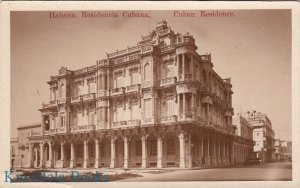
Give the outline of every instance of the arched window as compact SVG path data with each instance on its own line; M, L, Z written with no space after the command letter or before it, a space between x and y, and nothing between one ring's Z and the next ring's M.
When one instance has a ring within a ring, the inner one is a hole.
M150 72L150 67L149 63L146 63L144 67L144 81L149 81L151 79L150 74L151 70Z

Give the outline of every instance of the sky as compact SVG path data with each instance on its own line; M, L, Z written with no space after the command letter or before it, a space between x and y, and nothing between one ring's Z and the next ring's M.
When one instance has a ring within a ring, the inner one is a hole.
M16 137L16 127L33 123L40 122L41 116L38 110L43 102L48 103L50 91L47 83L52 75L57 75L59 68L64 66L71 70L82 68L86 66L95 65L97 60L105 58L108 53L134 46L141 40L141 35L145 36L154 29L157 22L164 19L175 33L191 33L195 39L199 54L211 53L215 71L223 78L231 77L233 94L233 105L235 113L244 112L255 110L267 114L272 123L276 138L291 140L291 19L289 10L233 10L234 17L200 17L199 11L189 11L195 13L197 17L174 17L174 11L145 11L151 16L147 18L125 18L121 16L123 12L113 11L121 15L117 18L80 18L81 12L73 12L79 17L72 19L49 19L49 12L12 12L11 17L11 135Z

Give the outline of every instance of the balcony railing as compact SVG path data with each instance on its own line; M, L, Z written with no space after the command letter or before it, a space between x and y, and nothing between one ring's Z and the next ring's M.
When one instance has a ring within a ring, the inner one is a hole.
M100 122L100 123L96 125L96 130L108 129L109 127L108 128L108 123L104 122Z
M160 86L166 86L174 84L177 82L177 78L175 77L171 77L169 78L161 79L160 84Z
M61 127L60 127L56 129L56 132L59 133L67 133L68 131L67 127L65 126Z
M118 88L112 89L111 95L113 96L118 95L122 95L123 93L123 88L122 87Z
M66 103L66 98L62 98L58 100L59 105L60 104L62 104Z
M136 85L131 85L126 87L126 93L137 92L139 92L140 88L140 84L134 84Z
M192 78L192 74L180 74L179 77L179 81L192 81L193 79Z
M164 124L165 123L173 123L177 122L177 116L175 115L171 115L173 116L165 116L161 118L160 123Z
M142 123L140 124L145 125L154 124L155 123L153 118L143 118L142 121Z
M98 93L98 97L104 97L109 96L109 91L107 90L99 90Z
M91 94L87 94L83 95L83 100L85 101L90 100L94 100L95 98L95 93L89 93Z
M80 102L81 99L80 96L75 96L71 97L71 103Z
M80 126L75 126L71 127L71 132L86 132L95 130L95 125L78 125Z
M178 120L179 121L197 121L197 116L194 114L180 114Z
M32 132L34 131L30 132L30 136L32 137L33 136L41 136L41 132Z
M166 46L162 48L161 47L161 52L163 52L175 49L175 46L173 45L169 45L167 46Z
M140 126L141 124L141 120L129 120L128 122L127 120L127 125L130 126Z

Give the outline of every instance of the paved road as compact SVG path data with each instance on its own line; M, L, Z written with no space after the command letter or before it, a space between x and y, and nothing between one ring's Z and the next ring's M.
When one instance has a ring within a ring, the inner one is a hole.
M261 165L247 166L231 168L202 169L176 170L163 170L159 172L154 174L150 172L142 174L144 177L129 179L122 181L233 181L237 180L242 181L261 181L265 180L270 181L277 181L275 180L283 181L287 181L292 179L292 164L289 162L280 162L276 163L269 163Z

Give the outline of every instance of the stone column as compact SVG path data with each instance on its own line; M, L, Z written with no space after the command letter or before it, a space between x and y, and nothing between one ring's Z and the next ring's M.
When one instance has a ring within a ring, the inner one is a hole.
M157 168L162 168L162 161L163 153L161 152L163 152L162 148L163 150L162 145L162 138L160 135L157 139Z
M178 116L179 118L180 112L180 93L178 93L177 96L177 104Z
M221 162L221 142L219 138L218 141L218 164L220 167L222 163Z
M185 55L183 52L182 57L182 72L183 78L184 80L185 71L186 73L185 68Z
M38 160L38 150L36 148L35 153L35 162L37 168Z
M183 114L182 112L183 116L183 119L186 120L186 93L183 93Z
M142 163L141 167L143 168L147 168L147 139L146 135L143 135L141 139L142 143Z
M29 143L29 168L33 168L34 167L33 162L33 145Z
M88 160L89 156L88 149L88 141L86 138L84 141L84 159L83 168L88 168L89 164L88 166L89 161Z
M100 162L99 164L100 160L99 155L100 157L99 152L99 139L96 138L95 141L95 168L99 168L100 166Z
M126 170L128 167L128 138L126 137L123 138L124 142L124 166L123 166Z
M72 141L70 145L71 149L70 164L70 168L74 168L75 167L74 163L75 165L75 158L74 153L75 155L74 148L74 144Z
M107 114L107 125L106 123L108 129L109 127L110 129L111 121L111 111L110 102L108 98L108 101Z
M217 166L217 161L216 148L216 140L214 140L213 143L213 166Z
M225 152L225 142L223 139L223 143L222 156L222 164L225 165L226 165L226 161Z
M61 159L62 169L64 166L64 141L62 141L61 144L61 158L60 161Z
M191 139L191 135L188 135L188 140L187 144L188 148L187 146L188 152L187 150L188 154L188 168L192 168L192 148L191 150L192 146Z
M43 168L44 166L44 143L40 143L40 168Z
M102 77L102 90L106 89L105 88L105 73Z
M179 57L181 56L177 55L176 58L178 71L177 69L177 76L179 82L180 68L180 62Z
M208 136L207 141L207 159L204 161L206 161L206 165L209 166L211 165L210 160L210 141Z
M113 138L115 137L111 138L111 159L110 168L115 168L115 138Z
M184 131L180 132L178 138L179 136L180 150L180 162L179 167L181 168L185 168L185 143L184 132L182 132Z
M191 106L192 108L191 107L192 111L192 114L196 115L195 110L195 97L193 93L191 95L191 104L192 102Z
M191 59L191 63L192 67L191 65L192 69L192 75L193 73L192 77L195 81L196 74L195 73L194 58L194 56L192 52L190 55Z
M49 154L50 168L53 168L53 163L54 165L53 160L53 153L52 142L49 142Z
M204 154L205 156L204 151L204 139L202 134L201 143L201 149L200 162L201 165L202 161L202 157L205 157Z

